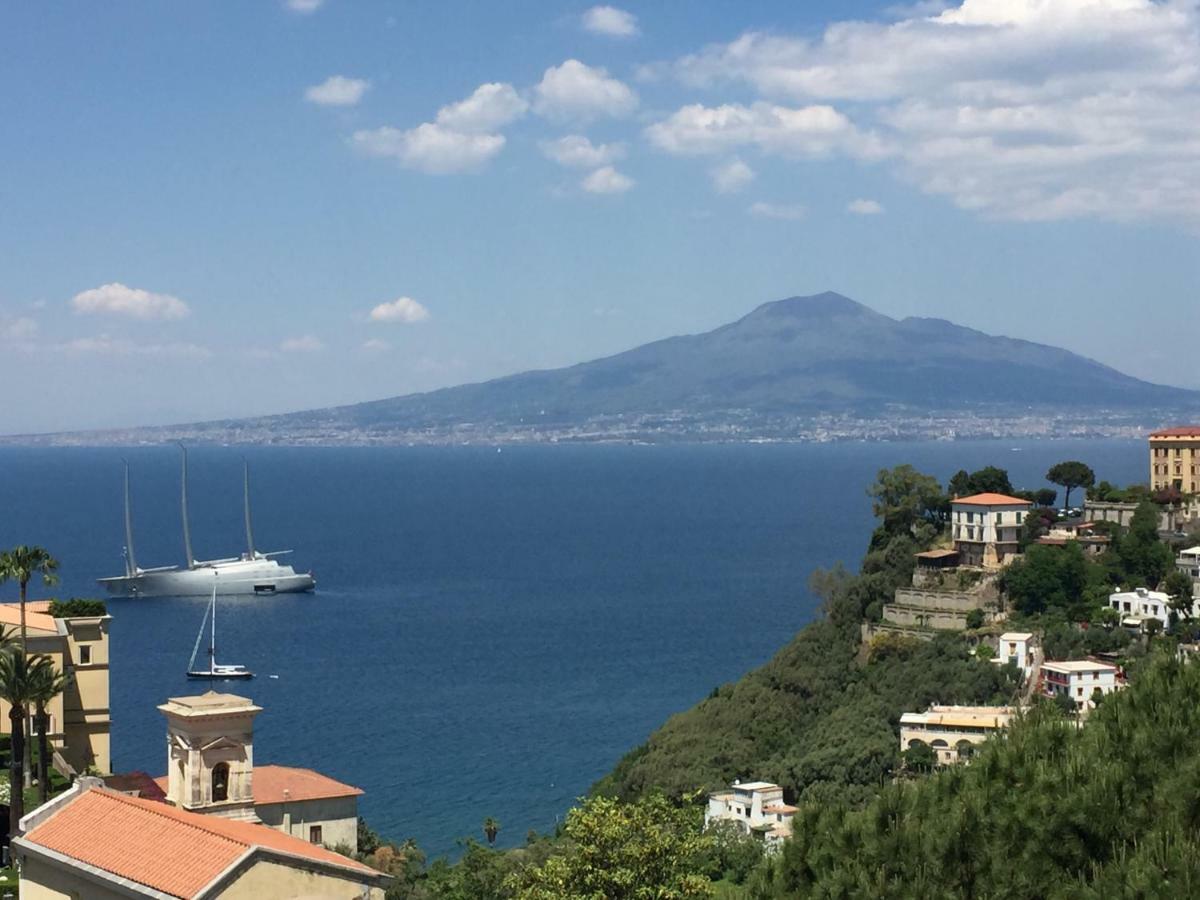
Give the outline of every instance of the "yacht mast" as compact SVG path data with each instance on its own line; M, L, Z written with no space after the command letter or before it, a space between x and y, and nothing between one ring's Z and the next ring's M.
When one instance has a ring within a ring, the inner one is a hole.
M123 460L124 464L124 514L126 545L126 575L131 578L137 574L137 567L133 541L129 467L127 460Z
M182 453L181 494L181 503L182 525L185 553L185 559L188 570L195 568L195 559L192 549L188 518L187 485L188 478L187 455L186 448L181 442L180 446Z
M209 650L210 660L210 673L214 673L216 664L215 660L215 622L216 598L217 592L215 579L212 597L211 633L210 652Z
M252 531L252 527L250 503L250 494L248 462L244 459L244 512L247 544L248 554L250 559L256 559L256 553Z

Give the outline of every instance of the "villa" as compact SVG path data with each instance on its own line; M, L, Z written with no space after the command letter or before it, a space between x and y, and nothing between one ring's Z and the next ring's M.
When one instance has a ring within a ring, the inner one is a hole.
M715 792L709 795L705 818L705 828L716 822L733 822L743 833L755 835L764 841L768 847L774 847L792 835L792 821L797 808L783 802L783 789L778 785L766 782L752 782L742 783L735 780L730 790Z
M933 750L938 765L952 765L968 759L976 746L1008 727L1015 715L1015 709L1008 707L935 706L921 713L904 713L901 717L900 747L902 751L924 744Z
M48 734L51 745L70 768L81 773L89 768L104 773L111 772L109 689L109 625L112 618L108 615L62 618L51 616L49 601L28 601L26 605L26 633L29 652L49 657L58 671L69 676L69 685L48 706L49 721ZM19 634L21 619L19 603L2 603L0 607L0 626ZM0 699L0 734L9 734L9 705ZM30 734L37 734L31 717Z
M1073 660L1068 661L1044 662L1041 667L1041 685L1043 694L1051 698L1065 696L1072 700L1077 711L1083 712L1095 708L1093 696L1097 690L1103 695L1107 695L1126 686L1124 676L1118 666L1094 660Z
M992 661L998 665L1015 664L1022 672L1026 679L1031 678L1036 669L1037 647L1037 639L1034 634L1025 632L1005 632L998 639L997 657Z
M1032 506L1030 501L998 493L981 493L961 498L955 498L951 503L951 534L961 565L995 569L1003 566L1019 553L1019 539L1025 516Z
M1169 627L1171 614L1170 597L1166 593L1139 588L1133 591L1112 593L1109 597L1109 603L1111 608L1122 614L1122 626L1144 630L1146 623L1151 620L1157 620L1163 629ZM1193 617L1200 614L1200 601L1193 600L1190 613Z

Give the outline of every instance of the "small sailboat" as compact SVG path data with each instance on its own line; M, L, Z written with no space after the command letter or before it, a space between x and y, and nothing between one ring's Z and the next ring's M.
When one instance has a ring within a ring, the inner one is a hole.
M216 680L248 679L254 677L253 673L241 665L219 664L216 660L215 620L217 589L214 583L211 600L200 627L186 674L188 678ZM207 669L196 669L196 658L207 624L211 624L209 647L208 649L209 665Z

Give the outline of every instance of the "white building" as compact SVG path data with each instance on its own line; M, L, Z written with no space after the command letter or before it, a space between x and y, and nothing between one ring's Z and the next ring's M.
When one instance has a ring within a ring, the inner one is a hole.
M1143 629L1145 621L1156 618L1165 630L1169 626L1171 613L1170 598L1166 593L1140 588L1133 591L1112 593L1109 598L1110 607L1122 614L1122 625ZM1190 613L1192 617L1200 616L1200 601L1193 599Z
M1042 663L1041 670L1042 693L1047 697L1068 696L1074 703L1077 711L1089 710L1095 706L1091 698L1098 688L1102 695L1107 695L1125 686L1123 674L1117 666L1093 660L1074 660Z
M1013 663L1022 671L1023 676L1027 679L1033 676L1035 667L1035 657L1034 646L1036 639L1032 633L1014 632L1006 632L999 637L997 656L992 662L1002 666Z
M1176 559L1176 565L1179 570L1190 577L1195 581L1200 581L1200 546L1196 546L1180 551Z
M1016 711L1009 707L932 706L926 712L902 714L900 722L900 745L902 752L924 743L933 750L938 765L952 765L968 757L973 748L1010 725Z
M951 506L951 525L952 537L962 565L993 568L1002 566L1019 553L1019 539L1025 516L1032 506L1031 502L999 493L982 493L952 500Z
M705 827L715 822L726 821L732 822L745 833L755 835L771 846L777 845L792 835L792 820L798 808L783 803L783 789L779 785L765 782L752 782L742 783L735 781L730 790L715 792L709 795L705 818Z

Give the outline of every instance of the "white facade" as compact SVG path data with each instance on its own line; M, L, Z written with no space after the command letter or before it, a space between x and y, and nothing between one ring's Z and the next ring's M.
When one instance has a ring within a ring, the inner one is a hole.
M1006 632L1000 636L997 651L997 656L993 662L1001 666L1013 663L1020 669L1027 680L1034 674L1035 663L1034 658L1034 648L1035 636L1031 633Z
M900 749L904 751L924 743L933 750L938 765L952 765L966 757L969 750L1009 726L1015 713L1012 707L933 706L923 713L903 713L900 722Z
M1176 559L1176 565L1179 570L1190 577L1195 581L1200 580L1200 546L1196 546L1180 551Z
M1074 702L1077 712L1094 708L1091 697L1098 688L1102 695L1107 695L1125 686L1119 667L1110 664L1091 660L1074 660L1044 663L1041 668L1042 691L1046 697L1067 696Z
M792 820L797 808L783 803L783 789L778 785L765 782L734 783L730 790L710 793L705 814L705 826L721 821L734 822L744 833L757 835L769 845L776 845L792 835Z
M985 493L953 500L951 504L951 534L963 565L994 567L1003 565L1018 552L1020 535L1025 516L1033 504L1024 500L1000 494Z
M1121 614L1123 623L1140 626L1146 619L1157 619L1165 630L1170 625L1170 596L1162 592L1139 588L1133 591L1112 593L1109 598L1110 607ZM1196 618L1200 613L1200 602L1193 600L1190 615Z

